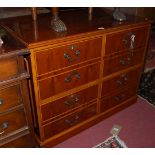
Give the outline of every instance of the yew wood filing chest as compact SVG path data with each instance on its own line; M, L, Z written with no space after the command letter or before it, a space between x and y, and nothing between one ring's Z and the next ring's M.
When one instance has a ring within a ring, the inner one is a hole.
M27 45L27 47L30 51L30 56L28 59L31 72L31 85L32 92L31 94L34 100L32 108L33 114L35 133L35 139L40 147L51 147L60 142L85 129L122 109L127 107L135 102L137 97L137 90L144 62L150 30L150 21L133 17L127 17L127 21L121 22L113 21L112 17L97 9L93 13L93 17L91 21L89 20L87 10L83 10L67 12L62 13L61 16L67 27L67 32L59 33L54 32L50 27L50 19L49 15L39 15L36 23L32 21L31 17L28 17L21 21L20 18L11 20L13 22L6 22L3 26L11 32L14 32L14 36L18 38ZM18 33L13 27L14 21L19 22L19 28ZM18 113L18 115L22 115L22 113Z

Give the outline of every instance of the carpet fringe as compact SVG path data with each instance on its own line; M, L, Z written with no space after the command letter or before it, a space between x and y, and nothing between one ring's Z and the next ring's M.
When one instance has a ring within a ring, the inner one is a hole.
M114 135L110 137L103 142L100 143L93 147L94 148L105 148L101 146L105 145L103 144L107 145L105 144L109 145L110 141L111 143L113 139L115 139L121 147L118 148L127 148L127 146L124 141L123 141L116 135Z

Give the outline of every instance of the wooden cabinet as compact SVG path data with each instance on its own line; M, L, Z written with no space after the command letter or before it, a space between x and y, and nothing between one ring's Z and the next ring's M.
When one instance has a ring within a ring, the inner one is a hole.
M83 128L87 124L98 117L103 117L107 112L112 113L114 109L116 110L125 105L127 106L135 102L137 89L143 64L145 52L147 44L147 38L149 30L148 26L133 27L127 30L125 28L119 32L113 31L110 33L104 33L97 36L98 40L93 34L90 41L89 37L85 36L79 39L75 39L76 45L76 49L69 52L65 49L69 49L70 43L66 41L61 43L62 47L55 45L53 49L47 48L44 50L33 49L31 57L33 69L35 65L36 67L34 70L32 69L34 81L35 81L35 94L36 92L40 128L40 144L44 147L51 146L58 138L67 133L72 135L70 131L72 131ZM74 53L79 52L78 56ZM80 39L83 39L82 44Z
M68 31L63 33L56 33L49 27L49 16L38 16L37 30L36 28L34 32L33 25L30 16L22 20L20 18L12 20L18 21L19 25L18 31L14 30L13 23L6 21L4 22L3 27L14 31L14 37L19 37L26 44L30 51L29 63L31 74L32 92L31 94L34 101L32 105L35 127L36 140L40 147L50 147L68 138L98 122L120 110L127 107L132 104L135 103L137 96L136 94L147 48L148 41L151 22L133 17L127 17L127 21L119 23L98 9L93 12L94 13L92 21L90 21L86 10L62 13L62 18L66 24ZM27 27L26 31L23 23L27 23ZM29 35L27 34L35 34L35 36ZM44 25L40 23L45 23Z
M29 53L25 46L23 45L17 41L12 42L13 38L6 33L2 38L2 41L4 38L4 42L3 44L0 48L0 147L34 147L32 136L32 122L30 105L28 89L27 83L27 79L30 75L28 74L24 64L24 55ZM20 50L20 48L24 48L25 47L25 49ZM21 44L21 47L18 45Z

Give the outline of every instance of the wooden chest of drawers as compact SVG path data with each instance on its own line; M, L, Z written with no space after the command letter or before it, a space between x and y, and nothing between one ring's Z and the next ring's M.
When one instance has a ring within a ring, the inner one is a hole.
M49 26L50 23L49 16L38 17L37 30L28 16L23 22L19 18L18 21L21 24L19 28L22 33L16 32L22 41L26 42L31 54L30 53L29 61L32 79L32 96L34 99L33 107L36 139L40 147L51 147L56 144L100 121L118 111L136 102L137 95L136 94L147 48L150 28L150 21L146 21L142 19L138 19L134 17L128 17L127 21L119 23L113 20L102 12L96 9L92 21L88 20L87 10L62 14L62 18L66 24L68 29L67 32L61 33L55 33ZM8 29L15 31L12 24L6 22L3 26ZM24 26L25 23L31 27L25 31ZM43 19L47 21L44 26L40 24ZM27 37L26 33L35 35ZM97 29L101 27L103 29Z
M4 42L0 50L0 147L34 147L32 136L32 131L33 131L30 105L28 89L27 85L27 81L26 79L30 76L27 72L25 68L24 61L24 55L29 53L25 46L23 45L19 42L18 41L14 42L12 41L13 37L12 39L6 32L5 35L1 37ZM21 49L24 48L25 47L25 49Z
M62 42L62 48L56 45L49 45L48 51L46 48L41 50L33 49L31 54L32 66L33 77L36 85L35 90L38 105L40 130L40 145L44 147L49 147L55 144L59 138L66 137L86 126L89 126L89 123L98 120L97 118L104 118L106 115L119 110L132 104L136 99L137 89L142 69L147 42L147 38L149 31L149 26L142 26L141 28L133 27L128 30L124 29L119 32L116 31L95 36L89 40L89 37L85 36L82 41L80 39L76 39L74 43L68 41ZM69 47L77 47L69 54L66 52ZM89 44L97 44L96 41L98 41L98 45L97 48L90 48ZM131 36L127 36L130 34L135 35L135 40L131 40ZM126 38L127 43L124 43L123 38ZM77 49L78 53L78 57L75 53ZM114 40L119 42L113 44ZM144 33L144 37L140 36ZM121 39L117 39L119 35ZM69 57L65 57L67 53Z

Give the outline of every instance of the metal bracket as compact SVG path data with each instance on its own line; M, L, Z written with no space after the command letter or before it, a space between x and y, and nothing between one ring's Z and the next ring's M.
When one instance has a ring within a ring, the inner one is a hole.
M114 125L110 131L110 135L111 134L114 136L118 135L120 131L122 128L122 126L118 125Z

